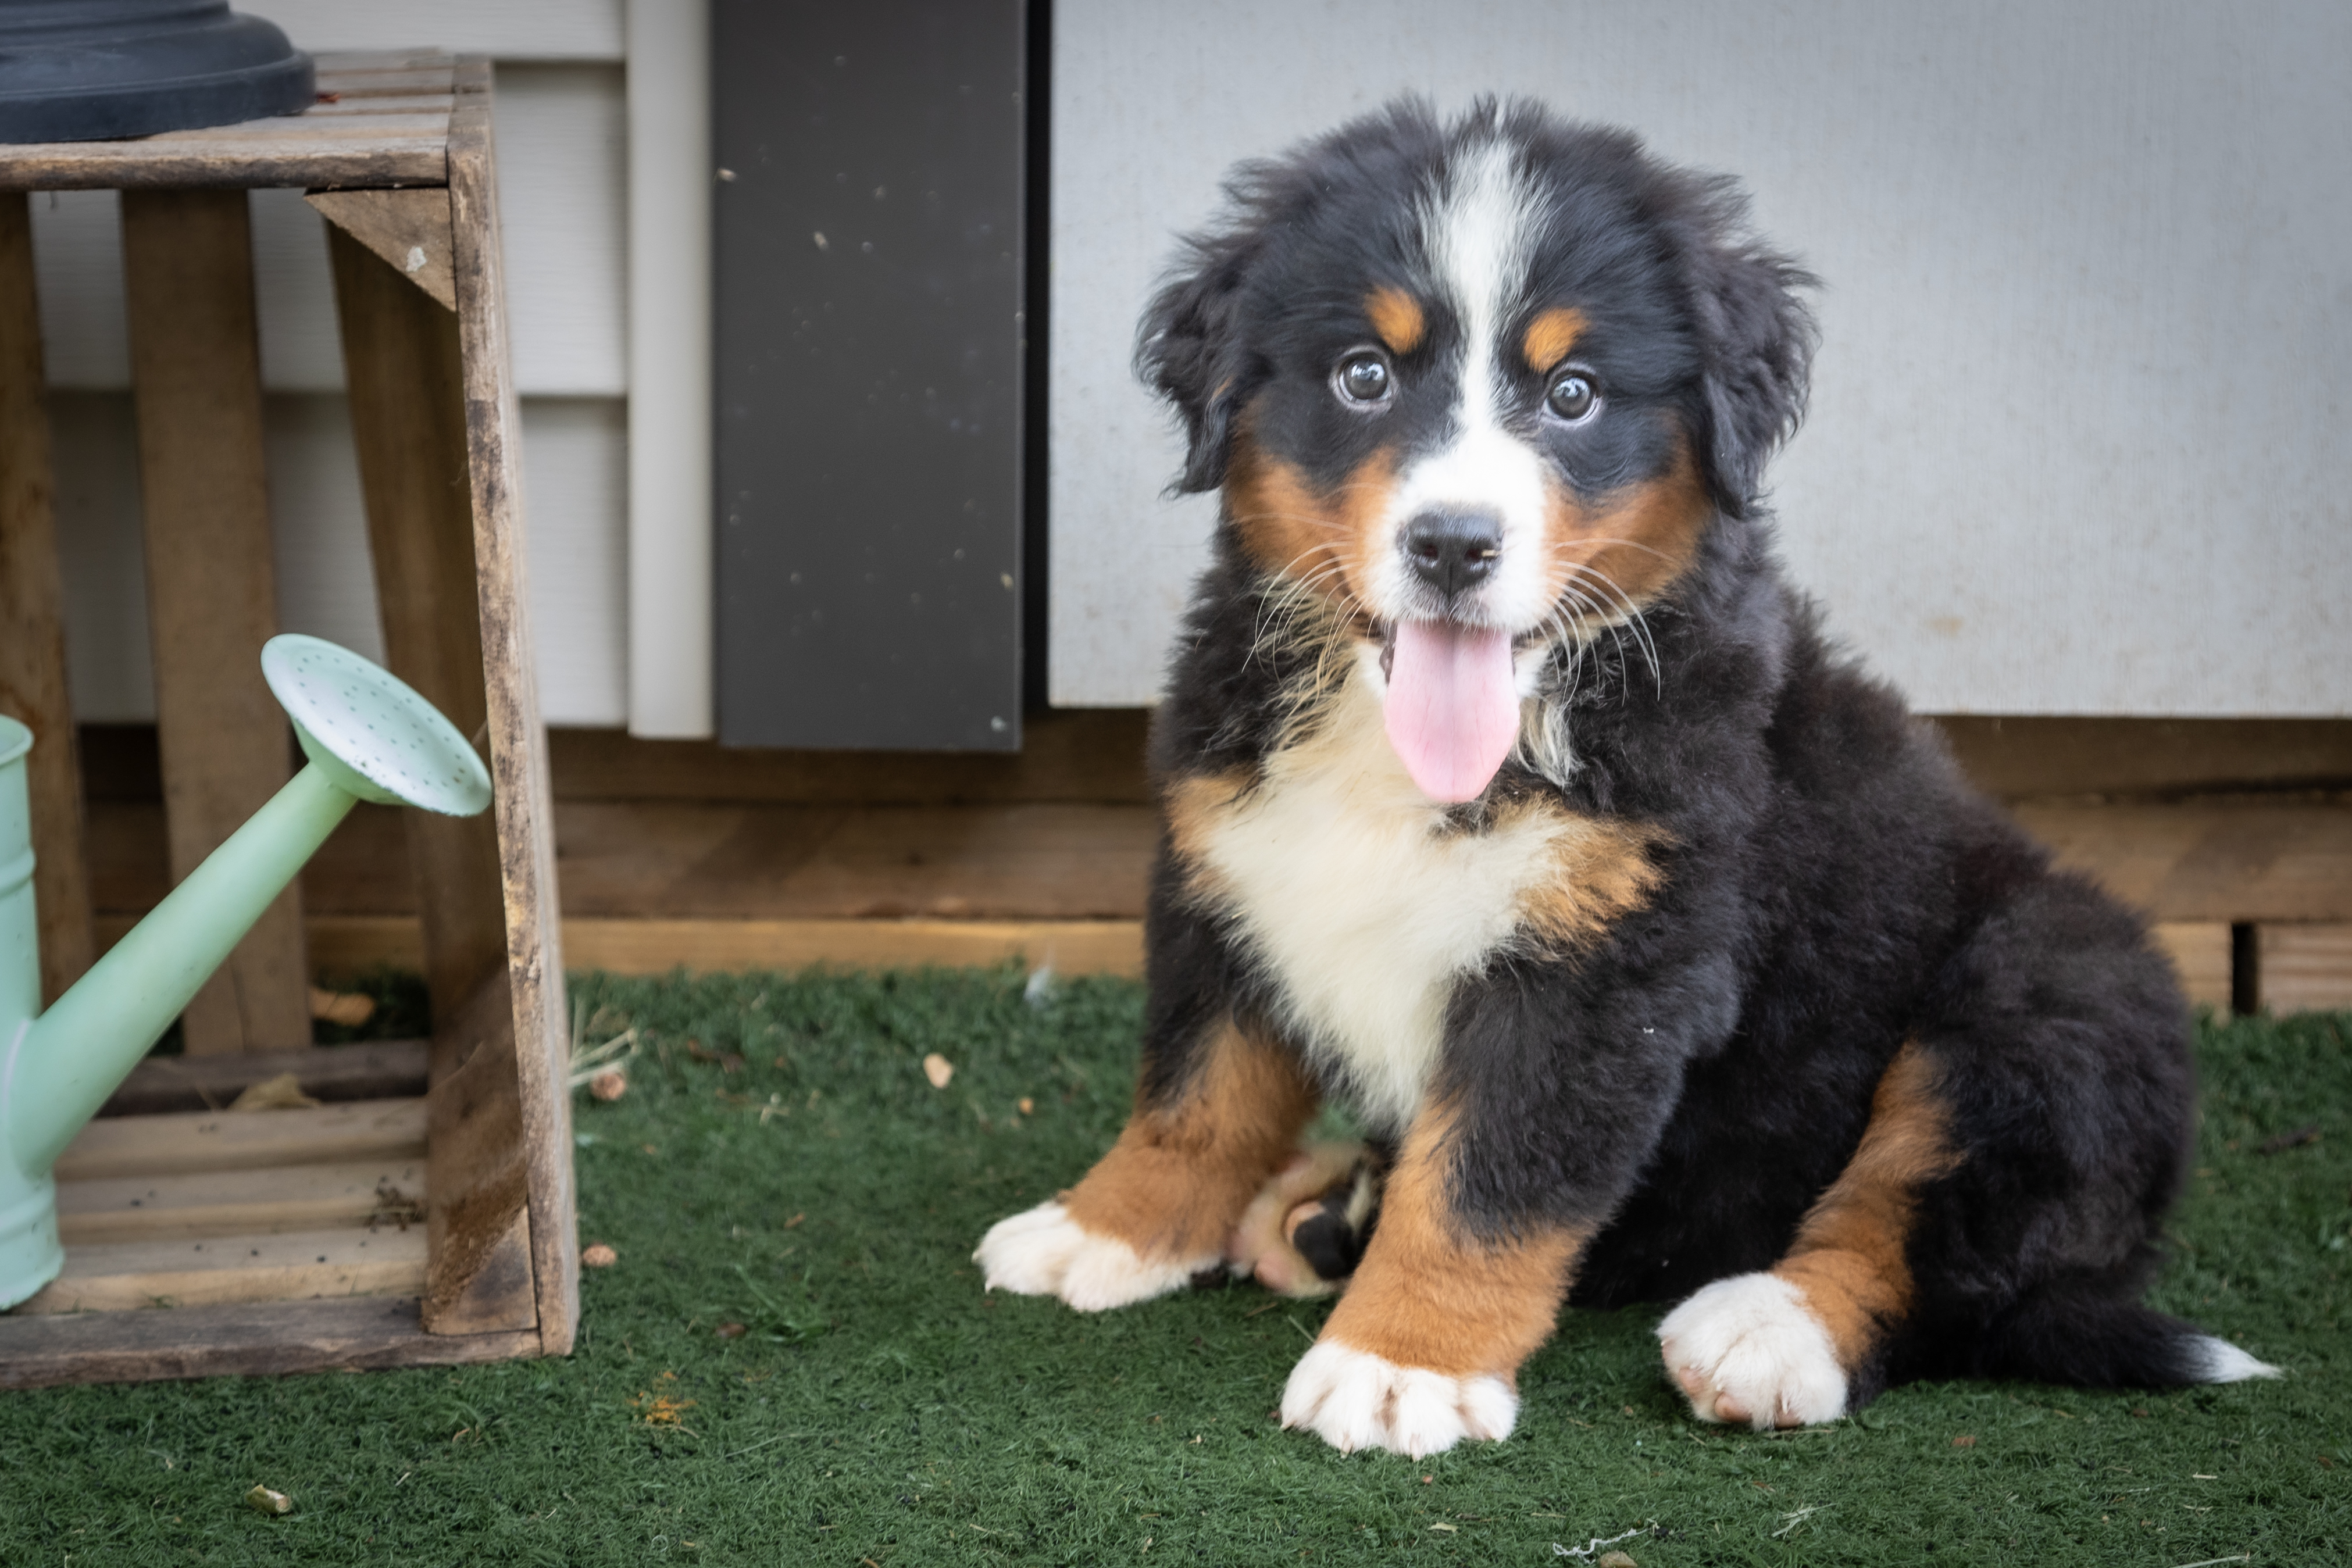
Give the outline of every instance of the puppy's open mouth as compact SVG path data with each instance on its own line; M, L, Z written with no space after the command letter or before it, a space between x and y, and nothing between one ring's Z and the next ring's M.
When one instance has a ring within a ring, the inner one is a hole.
M1450 804L1477 799L1509 755L1518 733L1518 703L1510 632L1501 628L1466 625L1451 620L1401 620L1389 626L1380 663L1387 679L1385 718L1387 737L1416 784L1434 800Z

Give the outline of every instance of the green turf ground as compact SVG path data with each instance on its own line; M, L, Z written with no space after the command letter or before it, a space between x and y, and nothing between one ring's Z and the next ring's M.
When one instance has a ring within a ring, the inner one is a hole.
M1083 1318L1049 1302L982 1295L968 1254L985 1225L1075 1179L1123 1119L1139 998L1131 986L1081 982L1034 1009L1012 971L914 978L574 983L603 1035L634 1023L650 1043L621 1103L577 1105L583 1238L618 1249L618 1266L586 1275L579 1351L563 1363L0 1395L0 1563L922 1564L1002 1562L1355 1563L1399 1556L1532 1564L1613 1535L1638 1563L2352 1563L2352 1438L2346 1414L2352 1245L2352 1019L2249 1022L2206 1032L2206 1145L2158 1300L2288 1369L2283 1381L2149 1396L2015 1385L1918 1385L1888 1393L1857 1420L1782 1437L1728 1433L1691 1423L1660 1376L1647 1311L1570 1317L1527 1370L1518 1433L1428 1460L1339 1454L1272 1421L1285 1375L1323 1313L1239 1287ZM291 1515L267 1519L238 1503L257 1481L293 1495ZM919 1063L935 1051L958 1067L945 1091L930 1088ZM2317 1140L2263 1155L2265 1140L2315 1124Z

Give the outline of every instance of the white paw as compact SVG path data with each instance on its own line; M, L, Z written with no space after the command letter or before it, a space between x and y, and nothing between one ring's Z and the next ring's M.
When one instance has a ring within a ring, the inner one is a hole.
M1501 1378L1486 1375L1461 1379L1426 1369L1399 1365L1381 1357L1327 1340L1318 1343L1292 1370L1281 1405L1281 1417L1286 1427L1311 1429L1343 1452L1373 1447L1418 1458L1448 1449L1465 1437L1496 1440L1507 1437L1515 1423L1518 1396Z
M1667 1370L1682 1388L1699 1419L1751 1425L1757 1430L1832 1421L1844 1414L1848 1383L1826 1331L1808 1309L1802 1291L1791 1282L1769 1273L1752 1273L1711 1282L1675 1309L1657 1328Z
M983 1267L986 1289L1003 1289L1023 1295L1052 1295L1080 1311L1101 1311L1153 1298L1184 1286L1195 1273L1220 1262L1214 1252L1192 1260L1153 1260L1144 1259L1125 1242L1084 1230L1056 1200L1000 1221L986 1234L972 1258Z

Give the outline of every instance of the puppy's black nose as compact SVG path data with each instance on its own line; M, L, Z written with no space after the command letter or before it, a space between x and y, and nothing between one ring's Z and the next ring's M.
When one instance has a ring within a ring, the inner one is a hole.
M1415 576L1447 599L1479 584L1491 573L1499 556L1502 533L1500 519L1492 514L1476 511L1428 511L1416 516L1403 527L1402 546Z

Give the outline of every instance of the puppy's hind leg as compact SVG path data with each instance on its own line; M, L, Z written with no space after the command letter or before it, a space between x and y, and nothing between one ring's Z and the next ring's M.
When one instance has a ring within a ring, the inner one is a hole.
M1825 1422L1846 1414L1858 1381L1874 1380L1887 1340L1908 1320L1915 1292L1907 1255L1919 1189L1959 1164L1948 1134L1936 1063L1916 1045L1905 1045L1881 1079L1862 1143L1842 1175L1809 1210L1788 1253L1771 1270L1716 1281L1676 1307L1657 1329L1666 1366L1700 1419L1766 1428Z
M1133 1116L1117 1144L1072 1190L992 1228L975 1253L989 1289L1057 1297L1079 1311L1099 1311L1161 1295L1223 1264L1230 1235L1247 1205L1293 1152L1298 1134L1316 1106L1316 1093L1288 1049L1227 1022L1214 1029L1156 1089L1149 1072Z

